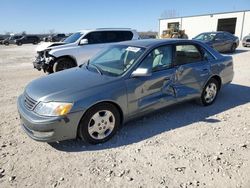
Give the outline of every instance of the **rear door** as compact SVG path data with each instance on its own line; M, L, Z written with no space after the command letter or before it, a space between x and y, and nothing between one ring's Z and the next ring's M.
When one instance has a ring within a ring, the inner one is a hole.
M209 62L204 56L203 48L201 46L192 44L190 43L182 43L175 45L174 54L174 65L176 69L175 79L175 83L174 86L176 90L176 96L180 101L183 100L194 98L199 96L201 92L205 82L208 80L210 71L210 64Z
M224 39L224 34L222 33L218 33L215 37L213 43L213 48L220 52L222 52L227 51L226 46L225 47L226 43L225 38Z
M156 48L150 52L147 56L142 62L138 68L143 68L150 69L153 75L149 76L139 77L134 78L132 77L126 80L126 84L128 95L128 107L130 114L136 116L141 113L148 112L155 110L170 104L174 103L176 98L175 94L175 90L173 86L175 77L175 68L173 67L172 54L172 45L167 45Z

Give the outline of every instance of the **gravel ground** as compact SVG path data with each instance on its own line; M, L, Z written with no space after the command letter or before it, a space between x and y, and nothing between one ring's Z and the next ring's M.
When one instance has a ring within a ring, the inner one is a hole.
M148 116L131 122L124 126L114 138L104 144L93 146L74 140L51 144L37 142L32 140L21 130L19 118L16 107L17 96L22 93L26 84L32 80L45 75L32 68L31 63L35 55L35 45L25 45L21 46L0 46L0 102L1 106L0 111L0 187L4 188L9 187L170 187L233 187L239 187L250 188L250 182L250 58L250 49L240 47L233 56L235 65L235 77L233 83L222 90L214 104L208 107L203 107L191 102L175 105Z

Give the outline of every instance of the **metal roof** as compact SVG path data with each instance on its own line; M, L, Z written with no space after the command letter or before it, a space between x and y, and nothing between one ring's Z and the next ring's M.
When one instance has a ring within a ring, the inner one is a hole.
M183 16L168 18L159 18L159 22L160 20L175 19L182 18L197 17L202 16L215 15L224 14L237 13L241 13L242 11L242 13L246 12L250 12L250 10L242 10L240 11L233 11L225 12L217 13L219 12L215 13L212 13L202 14L187 16Z

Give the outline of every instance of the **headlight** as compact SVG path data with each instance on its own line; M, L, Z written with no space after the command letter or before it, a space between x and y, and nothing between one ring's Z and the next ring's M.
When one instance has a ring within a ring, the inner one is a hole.
M61 116L65 115L69 113L73 105L72 103L53 102L47 102L49 103L41 102L35 107L34 112L35 112L40 115L47 116Z

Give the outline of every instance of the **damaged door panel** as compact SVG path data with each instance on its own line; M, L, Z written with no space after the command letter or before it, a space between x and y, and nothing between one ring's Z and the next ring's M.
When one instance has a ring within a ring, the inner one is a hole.
M133 113L149 111L153 109L157 109L167 105L172 104L175 100L176 96L176 92L174 88L175 69L173 68L166 70L153 73L151 77L132 78L126 81L126 84L128 92L128 105L130 113Z

